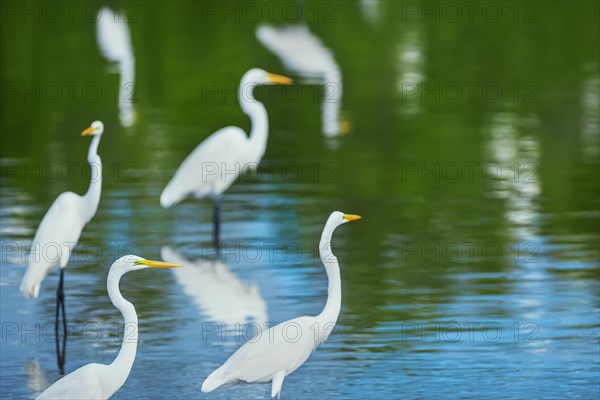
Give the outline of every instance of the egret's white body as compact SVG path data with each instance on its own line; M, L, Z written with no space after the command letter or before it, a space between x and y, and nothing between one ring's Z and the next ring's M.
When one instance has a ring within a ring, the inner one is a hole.
M108 399L118 390L122 387L128 377L133 365L137 351L138 335L138 320L135 307L120 294L119 285L121 277L128 272L146 268L171 268L179 265L148 260L133 255L129 255L120 258L111 265L107 280L107 288L109 297L114 306L123 314L126 340L123 341L120 351L114 361L108 365L94 363L86 365L65 376L56 382L38 396L35 400L49 399L72 400L91 400Z
M252 382L272 382L271 397L279 397L284 378L292 373L304 363L318 345L327 339L335 327L341 308L341 282L339 265L336 258L331 249L331 239L333 232L340 224L361 218L359 216L344 214L336 210L329 217L322 234L319 246L320 256L326 270L328 278L328 296L326 304L322 312L316 316L304 316L281 323L247 342L231 356L222 366L218 368L207 377L202 386L202 392L209 392L223 385L237 381Z
M183 265L187 267L173 270L177 282L183 289L185 294L191 298L201 312L205 315L206 319L214 322L225 323L229 330L237 325L251 322L261 327L265 327L268 321L267 306L256 284L248 284L239 279L229 268L226 264L217 259L189 261L176 251L168 247L162 247L161 252L162 260Z
M97 150L104 127L100 121L95 121L90 128L84 131L84 134L94 136L89 148L87 159L92 171L89 189L83 196L70 192L61 193L51 206L42 220L34 237L28 262L28 267L21 284L20 289L26 297L38 298L41 283L50 270L58 266L63 269L67 266L72 250L79 239L84 226L92 219L96 212L100 200L102 181L102 162Z
M160 198L161 205L166 208L179 202L187 196L191 195L198 199L208 196L215 198L220 195L230 187L245 168L256 167L265 152L267 140L267 117L263 105L257 102L256 111L251 115L253 129L250 137L240 128L232 126L221 129L214 133L194 149L182 163L171 180L163 191Z
M249 137L241 128L231 126L218 130L197 146L182 163L171 180L161 194L160 203L165 209L177 203L189 195L199 198L207 196L217 197L230 187L240 174L247 168L256 168L266 150L268 135L268 118L265 106L253 97L253 89L259 85L279 83L284 84L291 84L290 79L255 68L247 71L241 79L238 95L239 103L243 111L250 117L252 126Z
M119 90L119 117L122 126L127 127L132 126L135 120L135 111L133 107L133 96L135 81L135 58L133 54L131 42L131 37L126 19L126 14L124 11L120 13L116 13L111 9L107 7L102 7L98 12L96 27L96 34L99 47L104 57L110 61L118 64L120 77Z
M246 72L241 80L238 95L240 105L243 111L250 117L252 126L249 137L241 128L232 126L221 129L214 133L196 147L181 164L161 194L160 203L163 208L167 208L179 202L190 195L199 199L208 196L212 197L214 202L214 241L218 246L219 238L219 205L220 195L231 186L241 173L249 168L255 169L265 153L268 136L268 118L265 106L254 98L253 91L256 86L270 84L291 84L291 78L269 73L261 69L255 68Z
M293 72L306 77L314 79L325 86L325 94L322 105L322 129L325 136L331 137L347 131L347 124L340 121L340 114L342 98L342 78L340 69L335 60L331 51L304 25L291 25L278 28L266 25L260 25L257 30L256 35L260 42L272 52L279 57L286 68Z

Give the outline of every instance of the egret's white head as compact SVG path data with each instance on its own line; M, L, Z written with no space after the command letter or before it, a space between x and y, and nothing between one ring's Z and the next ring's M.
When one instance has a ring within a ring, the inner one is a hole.
M338 226L351 221L360 220L362 217L358 215L350 214L346 214L342 212L338 211L334 211L330 216L328 220L328 224L330 221L334 226Z
M348 214L338 211L334 211L329 217L326 222L325 227L322 234L322 240L329 241L334 230L339 226L348 222L358 220L362 218L362 217L358 215Z
M250 84L255 86L258 85L280 84L287 85L291 85L293 81L291 78L276 74L271 73L259 68L254 68L247 71L242 78L242 85Z
M84 130L80 135L84 136L102 135L102 134L104 130L104 126L102 122L97 120L92 123L91 126Z
M115 268L120 270L124 273L138 270L148 268L176 268L181 267L181 265L172 263L163 262L159 261L147 260L138 256L132 255L127 255L122 257L117 260L112 264L111 269Z
M332 235L336 228L348 222L361 219L362 217L358 215L348 214L339 211L335 211L329 216L322 233L319 248L322 260L325 265L337 265L337 260L333 254L331 243Z

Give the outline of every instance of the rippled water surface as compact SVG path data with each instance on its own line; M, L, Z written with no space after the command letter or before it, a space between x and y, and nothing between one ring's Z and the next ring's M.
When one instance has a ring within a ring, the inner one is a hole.
M35 230L52 201L63 191L85 192L90 178L85 158L89 141L78 134L96 118L106 124L99 150L105 171L98 214L85 228L65 275L67 313L70 333L67 348L66 373L90 362L111 363L122 340L122 318L106 297L106 274L115 257L131 253L185 264L183 270L145 270L127 274L120 285L124 296L136 305L141 333L134 369L115 399L172 398L269 398L270 385L240 385L206 394L199 392L203 379L260 327L320 312L327 298L327 276L315 252L325 220L333 209L362 215L364 220L338 228L333 239L341 268L343 300L337 331L299 370L285 379L282 395L285 399L332 398L597 398L600 385L599 208L599 116L600 102L598 4L594 2L529 2L530 8L499 3L504 17L493 23L475 13L475 21L421 18L416 2L374 1L328 3L332 9L309 2L285 2L306 10L300 19L331 53L344 82L339 107L323 107L324 88L289 69L256 38L257 22L209 13L205 2L129 3L131 46L135 60L135 123L126 129L130 107L120 113L116 89L123 66L110 65L96 43L95 23L76 14L73 20L24 19L8 13L1 29L3 97L0 117L2 177L0 213L2 224L0 398L31 398L59 378L55 360L53 326L57 273L47 276L38 299L24 299L18 290ZM258 170L235 183L222 199L223 254L215 261L211 244L211 202L190 200L168 210L160 208L158 196L183 158L210 133L226 125L250 126L235 97L238 80L247 69L256 66L295 77L298 96L282 87L259 88L256 93L269 112L270 134L267 152ZM330 138L323 134L324 118L332 118L349 133ZM263 13L259 22L280 26L290 18ZM83 94L84 85L98 85L103 93L96 99ZM54 83L64 90L57 99L49 93ZM70 81L78 84L70 99L65 84ZM335 20L318 17L315 10L334 14ZM501 88L499 97L482 89Z

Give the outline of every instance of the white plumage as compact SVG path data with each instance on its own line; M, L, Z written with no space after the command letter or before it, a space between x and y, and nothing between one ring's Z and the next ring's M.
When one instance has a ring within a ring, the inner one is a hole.
M293 72L306 77L315 79L325 86L325 94L322 104L322 125L323 133L327 136L334 136L345 132L347 127L345 122L340 122L340 114L343 88L341 72L330 50L304 25L290 25L278 28L266 25L258 26L256 34L260 42L272 52L279 57L286 68Z
M111 397L117 389L113 390L110 379L110 367L107 365L92 363L84 366L67 375L62 378L39 395L35 400L90 400L107 399Z
M265 106L254 98L253 91L256 86L268 84L292 84L292 79L267 72L261 69L255 68L246 72L241 79L238 94L239 103L243 111L250 117L252 125L249 137L239 128L231 126L222 129L214 133L197 146L192 152L182 163L171 180L160 195L160 202L163 207L167 208L179 202L189 195L199 198L209 196L213 198L214 204L214 242L218 247L219 239L219 204L220 196L247 168L256 168L266 150L268 135L268 118Z
M135 120L135 111L133 106L135 83L135 59L132 48L130 31L126 19L126 14L124 11L120 13L116 13L108 7L104 7L99 10L96 25L96 36L99 47L104 57L110 61L118 64L120 77L119 88L119 117L122 126L127 127L132 126Z
M218 130L210 136L194 149L185 159L177 170L173 177L161 194L160 202L163 207L167 208L180 201L187 196L191 195L198 199L208 196L214 197L220 195L232 185L240 174L242 168L259 162L263 154L250 153L251 144L248 135L240 128L232 126Z
M107 7L102 7L98 13L96 25L97 41L102 53L108 60L118 63L131 57L132 52L129 28L126 22L126 15L124 12L120 13L116 13L111 9Z
M227 359L224 364L209 375L202 385L202 392L209 392L223 385L240 381L251 383L256 382L272 382L271 397L279 397L284 378L292 373L304 363L318 345L327 339L333 330L341 309L341 282L339 266L336 258L331 249L331 239L333 232L339 225L354 220L360 219L360 216L345 214L335 210L329 217L322 234L319 246L320 256L328 276L328 296L326 304L322 312L316 316L304 316L287 321L270 328L246 343Z
M102 162L97 153L98 144L104 129L102 122L96 121L82 134L94 136L88 151L88 162L92 170L90 186L87 192L82 197L72 192L65 192L58 196L47 212L40 224L34 237L28 261L28 266L21 284L20 289L26 297L38 297L41 283L49 271L57 267L63 268L67 266L72 250L78 241L84 227L95 215L100 200L102 181Z
M41 283L49 271L57 267L65 268L69 260L73 248L78 241L83 228L88 221L85 217L87 204L83 197L71 192L64 192L58 196L42 220L36 232L29 256L28 266L20 287L25 297L38 297Z
M122 387L129 375L136 357L138 338L138 321L135 307L122 296L119 287L120 279L125 273L146 268L174 268L180 265L149 260L132 255L128 255L120 258L113 263L110 269L107 280L107 288L109 297L114 306L122 313L124 321L124 336L128 339L123 341L120 351L114 361L108 365L94 363L88 364L63 377L52 385L37 397L36 400L54 399L59 400L101 400L110 398L114 393Z

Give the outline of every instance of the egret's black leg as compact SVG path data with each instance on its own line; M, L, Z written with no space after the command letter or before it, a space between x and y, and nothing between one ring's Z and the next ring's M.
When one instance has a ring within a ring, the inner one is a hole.
M60 282L57 290L56 297L56 301L55 324L55 338L56 348L57 364L61 370L61 374L63 374L61 367L62 362L61 358L59 338L59 313L61 304L60 299ZM62 268L61 271L62 273Z
M64 297L64 269L60 268L60 277L57 292L55 327L57 362L61 374L64 374L64 369L67 334L67 330L66 315ZM62 349L61 349L59 333L59 306L62 317L63 336L62 341Z
M62 354L62 358L61 373L64 368L64 366L66 359L66 347L68 335L67 327L66 312L65 300L64 289L64 285L61 285L61 308L63 324L63 335ZM61 276L63 273L64 269L61 270Z
M220 197L215 197L213 204L214 205L213 210L213 241L215 248L218 252L220 248Z

